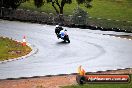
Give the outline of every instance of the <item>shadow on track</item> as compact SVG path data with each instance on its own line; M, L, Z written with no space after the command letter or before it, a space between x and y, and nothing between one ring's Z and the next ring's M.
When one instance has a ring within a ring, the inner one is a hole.
M69 44L68 42L62 41L61 42L57 42L57 45Z

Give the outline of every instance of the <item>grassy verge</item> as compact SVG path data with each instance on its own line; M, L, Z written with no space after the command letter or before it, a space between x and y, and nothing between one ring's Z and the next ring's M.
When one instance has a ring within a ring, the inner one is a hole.
M132 80L130 83L126 84L127 83L121 84L115 84L117 83L113 84L90 84L80 85L76 85L61 87L64 88L132 88ZM132 79L132 74L131 76L131 81Z
M88 24L91 25L97 26L105 28L118 28L123 30L132 31L132 22L120 21L111 20L101 19L91 18L89 19L88 20Z
M15 58L26 55L27 54L31 52L31 48L27 46L21 46L23 45L19 42L17 42L11 39L7 38L0 37L0 61L7 60L13 58L11 59Z
M81 5L79 6L88 12L90 16L98 18L109 19L117 20L126 21L132 21L132 8L131 10L132 6L132 0L93 0L92 3L93 7L90 9L85 8L84 5ZM45 3L41 8L36 8L34 5L34 4L33 0L29 0L28 2L21 4L22 5L18 8L28 9L32 10L43 11L47 13L55 13L55 12L51 4L49 4ZM64 14L66 15L70 15L72 14L74 9L76 9L77 5L76 0L72 0L72 4L66 4L64 8Z

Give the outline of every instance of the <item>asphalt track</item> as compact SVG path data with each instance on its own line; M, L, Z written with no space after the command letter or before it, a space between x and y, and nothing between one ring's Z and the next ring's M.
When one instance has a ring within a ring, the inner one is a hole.
M106 34L127 35L132 35L131 33L124 33L120 32L120 33L109 31L90 30L88 29L68 28L64 27L68 30L68 32L71 42L70 44L62 42L62 40L57 38L54 32L54 30L55 26L27 23L17 22L5 21L1 20L0 23L0 36L4 36L12 38L15 40L23 41L22 40L23 35L26 35L26 39L28 43L35 46L38 50L38 52L34 54L27 58L22 59L0 64L0 79L11 78L27 77L38 76L50 75L65 74L76 73L79 65L82 65L84 69L88 72L91 72L109 70L127 68L131 68L132 66L132 40L125 39L104 35L101 34Z

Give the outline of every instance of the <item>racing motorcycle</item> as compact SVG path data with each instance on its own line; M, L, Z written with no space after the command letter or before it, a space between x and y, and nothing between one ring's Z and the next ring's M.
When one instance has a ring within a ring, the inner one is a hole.
M63 34L63 38L62 36L61 32L60 34L61 30L64 30L59 28L57 29L56 27L55 32L56 33L58 40L60 37L63 41L64 39L64 42L66 42L70 43L70 41L69 37L67 33ZM66 29L65 31L67 31Z

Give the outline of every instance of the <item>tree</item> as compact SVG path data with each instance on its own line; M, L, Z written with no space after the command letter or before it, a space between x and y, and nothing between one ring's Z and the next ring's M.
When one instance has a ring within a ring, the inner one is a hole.
M89 8L93 6L91 4L92 0L76 0L78 4L79 6L79 4L83 4L84 3L86 8Z
M87 22L88 15L87 12L82 9L78 7L78 8L75 9L72 16L71 22L75 23L73 24L81 25L85 25Z
M7 8L11 8L15 9L22 3L26 1L29 1L27 0L0 0L0 8L3 7Z
M55 10L57 14L63 14L63 9L66 3L67 4L71 4L73 0L34 0L35 4L36 7L40 7L45 3L43 2L51 3L51 4ZM83 4L84 2L85 6L86 7L88 8L92 6L91 5L90 2L93 0L76 0L78 4L79 6L79 4Z
M42 4L43 6L45 1L41 0L40 0L34 0L34 5L38 8L42 6Z
M52 5L54 8L57 14L63 14L63 9L65 4L71 4L72 2L72 0L61 0L60 4L58 0L47 0L50 2L48 3L52 3ZM56 6L58 6L59 10L58 10Z

